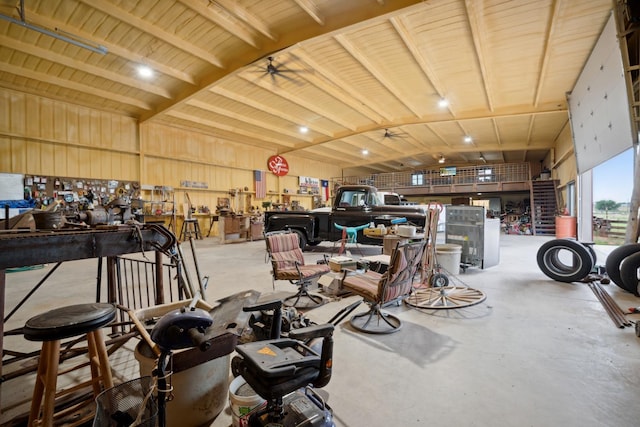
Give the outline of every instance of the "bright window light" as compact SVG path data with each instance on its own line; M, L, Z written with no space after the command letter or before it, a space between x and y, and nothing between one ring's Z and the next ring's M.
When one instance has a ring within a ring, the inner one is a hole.
M145 65L139 65L137 69L138 75L143 78L151 78L154 74L153 70L149 67Z

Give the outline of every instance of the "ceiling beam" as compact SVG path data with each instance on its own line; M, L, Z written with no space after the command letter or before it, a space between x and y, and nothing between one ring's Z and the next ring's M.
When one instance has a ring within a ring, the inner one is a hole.
M197 80L190 74L165 65L161 62L148 58L144 58L144 63L152 68L156 71L191 85L195 85ZM115 44L112 44L105 40L101 40L100 44L105 46L108 50L110 55L115 55L136 64L141 64L143 57L141 54L130 51L132 50L125 49ZM34 23L41 26L52 28L65 28L65 23L38 15L34 13L30 13L29 18L30 22ZM95 36L90 33L74 27L73 32L79 37L90 40Z
M542 55L542 61L538 73L538 79L535 90L533 105L537 106L540 100L541 93L544 82L547 75L548 69L550 44L555 34L556 26L556 17L559 15L562 1L552 0L553 6L551 9L547 31L545 35L544 51Z
M236 102L241 103L250 107L284 119L298 126L300 125L298 118L281 110L276 109L267 104L258 102L251 98L238 94L220 86L215 86L210 89L211 92L221 96L223 96ZM333 133L329 130L318 126L316 123L306 124L309 129L327 136L332 137Z
M363 54L347 37L345 34L339 34L334 36L334 39L355 59L384 87L389 91L392 96L393 96L417 117L422 117L418 109L408 104L406 100L403 99L396 94L400 92L396 86L384 75L379 70L379 68L372 64L368 57Z
M331 72L328 66L315 60L308 54L303 49L299 49L292 53L306 63L315 73L328 81L328 83L324 83L321 79L308 81L327 92L374 122L380 124L385 120L391 120L390 116L383 116L378 112L382 109L376 105L376 111L368 106L371 105L371 101L362 96L362 94L355 90L352 85L338 77L335 73ZM350 95L345 98L345 94Z
M488 104L489 109L492 113L494 110L493 101L491 98L492 89L490 84L486 63L486 57L483 46L489 46L491 45L484 40L479 40L483 35L488 33L481 20L484 15L482 10L478 10L478 6L481 7L485 3L475 0L465 0L465 5L467 12L467 17L471 31L471 35L475 49L476 56L481 72L485 96Z
M318 104L306 97L295 94L291 92L282 93L274 92L272 83L267 79L251 79L241 73L239 76L249 82L268 91L273 92L275 96L281 97L292 103L296 104L302 107L336 123L354 132L356 131L356 126L338 115L324 109L319 108ZM301 125L306 124L302 118L297 118Z
M237 18L233 15L225 8L215 2L204 0L178 0L185 6L191 9L239 39L253 47L258 49L259 45L256 39L252 33L246 29L242 23L237 22Z
M390 127L417 125L424 125L440 139L445 145L449 145L442 136L437 134L430 126L436 124L455 123L463 122L466 120L471 120L488 119L492 120L493 126L495 130L496 136L499 146L503 145L497 128L496 119L503 118L520 117L532 115L536 116L548 114L566 113L566 109L556 109L554 110L545 110L524 112L504 113L495 113L488 115L472 115L455 118L451 118L436 120L415 120L398 124ZM386 125L384 126L376 126L369 128L359 130L350 134L342 134L338 137L334 138L330 137L326 139L313 142L312 145L321 145L344 139L349 137L377 131L391 126Z
M253 28L256 31L273 41L278 40L278 35L270 29L267 23L260 19L243 7L238 4L236 0L214 0L214 2L218 4Z
M110 100L116 102L129 105L138 108L146 110L150 110L151 106L147 103L135 98L117 94L110 91L97 88L96 87L72 81L45 73L31 70L2 62L0 62L0 71L10 73L22 77L41 81L58 86L64 89L70 89L82 93Z
M17 51L74 69L114 82L170 99L171 97L169 91L161 87L144 82L139 79L135 79L119 73L112 72L107 69L89 64L85 62L73 59L67 56L60 55L48 49L41 48L33 44L29 44L0 34L0 45L5 46Z
M190 122L192 122L209 127L213 129L218 129L238 135L240 135L268 142L284 147L294 147L293 143L286 142L281 139L272 138L261 134L237 128L237 127L218 121L205 119L197 117L191 114L188 114L177 110L173 110L167 113L168 115Z
M311 137L303 135L296 131L285 129L280 126L273 125L265 121L254 119L247 115L235 113L225 108L221 108L212 103L205 102L195 99L187 101L187 104L201 109L207 111L251 124L258 127L297 139L309 142L312 142Z
M437 74L424 57L418 48L415 40L404 17L400 16L389 19L391 23L418 64L427 78L431 83L435 90L437 95L442 99L445 98L444 93L444 86L437 76ZM450 105L446 108L450 109Z
M320 25L323 26L325 25L325 19L322 15L319 9L313 0L294 0L297 5L303 10L313 19Z
M127 24L137 29L153 36L162 41L175 47L219 68L224 68L224 64L216 55L189 42L183 38L164 30L157 26L122 9L115 6L111 3L104 0L79 0L88 6L94 8Z
M283 34L274 42L265 44L259 51L241 52L229 59L224 70L213 70L203 76L197 87L188 87L175 94L173 100L156 104L152 112L144 114L138 119L142 122L152 119L156 116L175 107L193 97L202 90L210 89L221 79L241 68L272 52L278 51L304 41L348 27L351 29L368 24L375 19L387 19L388 14L404 12L411 7L420 8L423 0L395 0L391 2L386 2L376 7L361 8L350 13L345 13L339 10L334 13L330 10L325 11L326 17L326 24L322 26L307 25L300 28L296 31Z

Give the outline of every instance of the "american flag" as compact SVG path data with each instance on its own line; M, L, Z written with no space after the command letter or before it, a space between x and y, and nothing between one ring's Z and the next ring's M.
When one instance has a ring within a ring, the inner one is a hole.
M261 199L266 197L266 171L258 170L254 170L255 189L256 195L256 199Z

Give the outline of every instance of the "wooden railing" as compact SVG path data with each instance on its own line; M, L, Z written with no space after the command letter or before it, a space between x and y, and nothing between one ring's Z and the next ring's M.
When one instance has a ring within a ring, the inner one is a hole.
M405 172L384 173L361 176L347 176L333 179L340 184L365 184L372 185L383 191L392 191L404 194L443 194L477 192L506 191L526 191L530 190L531 174L529 163L510 163L508 164L493 164L459 167L450 166L430 169Z

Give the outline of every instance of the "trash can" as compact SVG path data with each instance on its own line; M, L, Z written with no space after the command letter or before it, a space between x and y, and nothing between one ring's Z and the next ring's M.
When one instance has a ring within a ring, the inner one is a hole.
M462 251L462 246L454 244L445 244L436 244L436 261L444 271L446 273L450 275L458 275L460 270L461 255Z
M577 225L575 216L556 216L555 224L556 228L556 238L565 238L570 237L575 238L577 234Z
M173 358L173 374L170 379L173 389L173 399L167 402L166 409L167 426L195 427L210 424L226 405L229 387L228 381L230 361L230 353L210 360L194 360L205 353L196 348L174 351ZM134 355L139 364L141 377L150 375L155 367L156 357L151 348L145 341L140 341L135 350Z

